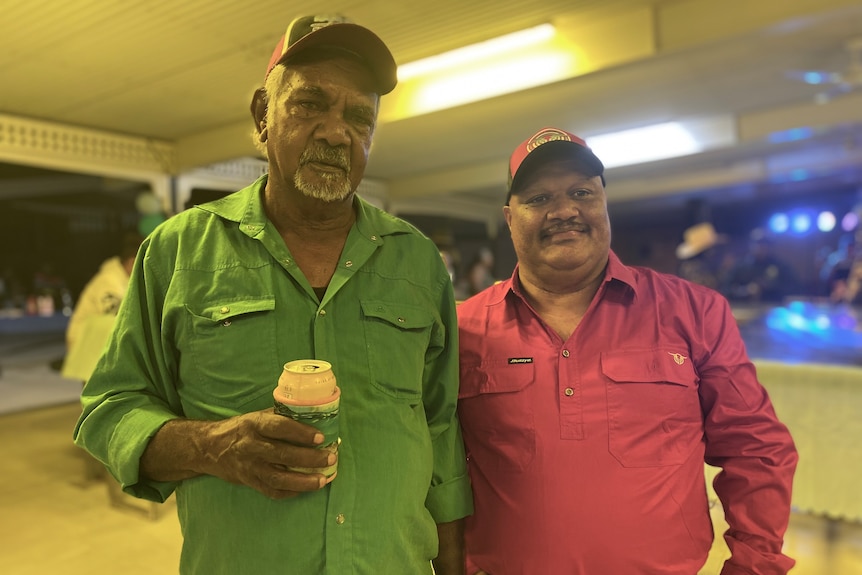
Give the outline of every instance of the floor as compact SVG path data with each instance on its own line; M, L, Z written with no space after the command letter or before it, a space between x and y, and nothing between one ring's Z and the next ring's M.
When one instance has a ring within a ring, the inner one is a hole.
M4 470L0 478L0 546L0 571L7 575L43 575L47 573L61 573L65 575L160 575L176 573L181 541L173 500L155 508L126 496L117 504L112 505L106 480L89 477L85 457L71 442L71 433L79 411L77 403L59 405L0 415L0 457ZM792 575L862 575L862 524L834 522L802 514L793 514L785 551L798 560ZM709 561L699 575L718 575L726 548L718 543ZM719 531L722 523L720 508L716 508L714 517Z

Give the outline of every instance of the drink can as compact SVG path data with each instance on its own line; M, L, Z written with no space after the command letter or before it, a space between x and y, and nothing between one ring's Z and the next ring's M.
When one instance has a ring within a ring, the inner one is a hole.
M284 366L273 394L276 413L316 428L325 436L320 448L336 453L340 444L338 419L340 400L340 392L330 363L321 360L308 359L288 362ZM322 473L328 477L333 475L337 469L337 464L324 468L303 468L297 467L289 469L306 473Z

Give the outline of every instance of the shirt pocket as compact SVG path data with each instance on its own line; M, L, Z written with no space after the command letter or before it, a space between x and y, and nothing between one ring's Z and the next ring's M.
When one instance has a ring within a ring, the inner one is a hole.
M181 386L180 393L186 402L197 406L213 404L239 411L243 410L255 401L254 409L261 409L273 404L271 393L276 386L280 374L276 343L275 296L250 297L238 299L234 296L230 299L205 302L197 305L186 304L192 335L189 345L191 365L184 370L182 381L191 381L195 383ZM261 399L270 394L269 400Z
M535 377L533 364L510 364L505 360L498 363L485 363L473 366L461 364L461 384L459 396L459 417L470 459L481 469L491 471L523 471L534 460L536 452L536 434L534 418L532 390Z
M698 391L698 378L691 360L674 350L657 348L648 350L627 350L601 354L601 368L606 380L608 408L609 449L612 455L625 467L648 467L678 465L684 462L696 446L704 440L703 420Z
M407 304L383 301L366 301L361 302L367 354L372 386L389 396L415 403L421 401L425 358L430 343L434 320L433 316L427 310Z

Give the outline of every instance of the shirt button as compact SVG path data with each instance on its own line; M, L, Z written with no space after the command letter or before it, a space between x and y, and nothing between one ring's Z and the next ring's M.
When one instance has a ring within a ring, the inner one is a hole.
M406 320L402 317L398 317L397 320L400 323L404 323L405 321Z
M292 261L288 258L285 258L283 261L283 262L285 265L289 265L291 262Z
M352 267L353 263L351 260L349 260L345 262L345 266L348 267Z
M563 350L562 352L562 356L567 358L570 356L570 352L567 350Z
M227 327L231 325L231 320L227 319L229 320L225 320L222 325L225 327Z
M220 308L220 313L228 313L230 310L230 308L226 306L224 306Z
M574 394L574 390L572 388L568 387L564 390L565 395L570 397Z
M338 514L335 519L336 523L340 525L344 523L345 522L345 518L344 514Z
M319 316L324 316L326 315L326 311L325 309L321 309L319 312Z
M377 236L376 235L372 235L371 237L370 235L370 239L373 241L376 241L377 240Z

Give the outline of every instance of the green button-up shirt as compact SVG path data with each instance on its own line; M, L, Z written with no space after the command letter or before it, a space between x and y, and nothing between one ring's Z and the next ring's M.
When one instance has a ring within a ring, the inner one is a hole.
M455 304L449 277L435 245L410 225L356 198L357 218L325 295L319 300L264 211L261 199L266 177L226 198L182 212L161 225L142 245L111 341L83 392L84 411L75 432L75 441L105 463L127 493L162 502L175 490L184 541L180 572L192 574L430 574L430 561L437 553L436 524L457 520L473 510L456 407L458 379L458 352ZM149 440L164 423L176 417L215 420L273 406L272 392L285 362L311 357L331 362L341 391L338 477L324 489L276 502L251 489L206 475L177 483L151 482L139 476L139 460Z

